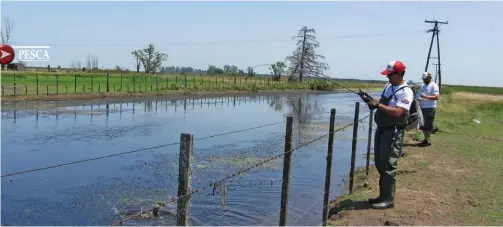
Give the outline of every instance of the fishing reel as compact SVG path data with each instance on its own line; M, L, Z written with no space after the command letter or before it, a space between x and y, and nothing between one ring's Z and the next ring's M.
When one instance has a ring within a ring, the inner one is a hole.
M358 94L365 103L367 103L371 101L373 101L373 99L370 95L365 92L362 91L360 87Z
M378 107L376 107L368 103L374 100L368 93L362 91L360 87L358 94L361 98L367 105L368 106L370 111L372 111Z

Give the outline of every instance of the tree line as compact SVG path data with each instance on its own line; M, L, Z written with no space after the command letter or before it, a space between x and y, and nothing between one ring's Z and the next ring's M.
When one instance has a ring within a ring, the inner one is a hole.
M287 56L284 61L279 60L274 63L270 64L269 70L273 80L280 80L282 76L287 75L289 80L302 82L303 78L308 77L312 77L325 76L325 72L329 70L329 66L322 61L325 57L316 53L316 49L321 45L316 39L315 33L315 29L304 26L291 38L298 41L295 49L290 56ZM145 72L150 73L160 72L161 73L196 73L217 74L234 74L245 75L245 71L234 65L224 65L222 69L214 65L209 65L208 69L204 70L199 69L195 69L191 67L179 67L177 66L163 67L162 63L168 59L168 54L156 51L154 44L149 44L147 48L139 50L135 50L131 52L136 61L136 72L139 73L142 65ZM246 70L246 75L251 76L255 75L253 67L249 66Z
M282 76L287 76L289 81L297 81L302 82L303 78L308 77L313 77L324 76L329 69L329 65L323 62L325 57L316 53L316 49L321 45L316 39L315 33L315 29L302 26L297 33L292 39L297 41L296 47L289 56L286 56L284 60L279 60L269 65L270 75L273 80L280 80ZM154 44L149 44L146 48L132 51L131 54L135 60L136 64L136 72L139 73L142 66L145 73L179 73L183 74L188 73L203 73L211 75L218 74L244 75L251 76L257 75L254 71L254 66L250 66L246 68L246 72L234 65L225 65L221 68L210 64L206 70L191 67L169 66L162 66L168 59L168 54L156 51ZM100 67L98 56L94 55L88 55L85 66L79 61L72 61L69 68L75 71L89 71L104 70L103 66ZM11 38L14 26L14 22L8 18L4 18L1 28L1 40L2 44L8 44ZM117 71L130 71L117 65L114 70ZM49 64L46 69L52 71ZM3 70L5 65L1 65ZM56 68L61 69L61 65Z

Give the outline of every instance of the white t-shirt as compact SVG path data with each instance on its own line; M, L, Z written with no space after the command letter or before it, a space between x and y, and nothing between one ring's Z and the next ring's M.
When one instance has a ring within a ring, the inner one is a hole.
M438 95L439 93L439 89L438 85L434 82L430 82L429 84L423 84L416 95L416 99L419 101L421 108L436 108L437 100L430 100L421 98L420 95L423 93L428 96Z
M398 91L397 90L402 87L407 86L408 86L407 82L404 81L404 83L400 85L396 86L392 86L388 83L385 85L386 89L384 93L384 97L388 97L392 96L393 92L395 92L395 97L391 97L391 98L388 105L390 107L395 107L397 106L402 107L407 110L411 110L410 109L414 96L412 89L409 87L404 88Z

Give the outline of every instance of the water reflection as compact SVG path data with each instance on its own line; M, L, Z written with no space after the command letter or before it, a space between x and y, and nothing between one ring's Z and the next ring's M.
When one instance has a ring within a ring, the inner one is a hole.
M12 119L14 123L19 118L35 116L37 122L41 114L44 118L49 115L54 116L57 121L61 115L66 115L73 114L74 118L77 118L77 115L84 116L88 116L92 122L92 117L98 114L104 114L107 118L111 112L115 113L119 113L122 118L122 112L127 112L131 111L133 115L138 112L138 106L143 109L143 113L158 113L159 109L164 107L164 111L173 106L175 113L182 107L185 114L188 108L194 109L199 108L204 108L230 106L235 107L244 104L271 102L272 99L281 100L284 102L284 98L261 96L244 96L242 97L231 97L209 98L174 100L155 100L127 102L115 102L100 104L75 104L69 105L65 102L55 103L41 107L39 103L24 102L10 103L4 104L2 111L2 119ZM20 111L24 114L19 115ZM281 102L279 105L283 105Z
M235 96L212 98L198 98L179 100L135 100L119 102L95 101L69 102L9 104L2 109L2 173L9 173L23 170L96 157L178 141L181 132L190 132L197 138L285 120L285 116L294 116L294 147L328 132L328 112L333 105L338 107L338 125L352 120L352 109L355 99L344 94L287 94L276 95ZM2 224L31 225L107 225L117 218L119 213L137 210L176 195L177 185L178 145L159 149L33 173L2 180ZM214 196L211 188L194 195L191 206L191 224L203 225L220 218L210 225L277 225L281 185L281 172L282 160L278 159L248 173L225 182L227 186L226 206L222 209L219 191ZM228 175L239 169L283 151L285 124L278 125L197 141L195 147L193 188L197 188ZM294 155L289 210L289 225L300 215L306 215L294 225L317 224L320 209L306 210L316 199L323 195L326 147L326 139L307 147ZM349 171L350 141L337 140L336 144L337 157L334 161L331 197L341 192L340 175ZM167 215L162 219L135 220L127 224L174 224L173 217ZM364 140L359 147L362 154L366 152ZM167 210L172 211L175 207L169 206Z

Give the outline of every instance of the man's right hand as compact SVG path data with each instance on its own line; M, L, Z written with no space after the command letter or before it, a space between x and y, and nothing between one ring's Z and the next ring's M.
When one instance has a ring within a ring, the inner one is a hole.
M372 101L370 102L368 102L367 105L369 107L370 111L374 110L374 109L378 108L379 103Z

